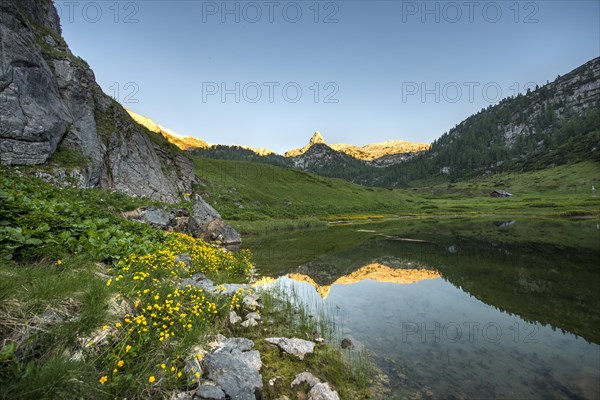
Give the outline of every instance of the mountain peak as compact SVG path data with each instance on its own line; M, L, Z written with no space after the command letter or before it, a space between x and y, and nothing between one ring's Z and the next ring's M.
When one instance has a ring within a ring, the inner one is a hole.
M309 142L309 146L311 146L318 143L325 144L325 140L324 139L319 131L315 131Z

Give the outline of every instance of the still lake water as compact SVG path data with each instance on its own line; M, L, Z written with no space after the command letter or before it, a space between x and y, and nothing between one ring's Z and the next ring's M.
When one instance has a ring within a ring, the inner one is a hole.
M275 278L279 285L295 290L309 304L319 304L335 313L342 325L342 334L371 351L377 366L389 376L390 398L483 399L599 399L600 392L600 227L597 221L517 220L476 220L468 219L434 220L401 219L401 220L341 225L324 228L247 237L244 247L252 249L258 272L265 277Z

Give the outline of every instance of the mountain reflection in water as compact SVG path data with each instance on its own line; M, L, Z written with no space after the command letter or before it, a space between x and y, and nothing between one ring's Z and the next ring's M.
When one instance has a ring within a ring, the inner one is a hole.
M350 274L339 277L331 285L321 285L314 281L310 276L298 273L290 273L285 276L294 281L307 283L314 287L322 299L326 299L330 292L333 285L349 285L368 279L376 282L380 282L400 284L411 284L423 280L440 278L441 274L436 271L421 269L397 269L378 263L372 263L361 267ZM276 280L273 278L263 277L256 282L257 285L266 284Z
M363 343L374 352L376 362L390 377L391 399L430 390L439 398L600 398L600 328L600 276L597 261L600 257L600 235L595 221L517 220L508 221L486 220L413 221L407 220L282 233L251 238L245 243L253 252L263 283L279 280L310 297L310 291L321 301L345 312L344 333Z

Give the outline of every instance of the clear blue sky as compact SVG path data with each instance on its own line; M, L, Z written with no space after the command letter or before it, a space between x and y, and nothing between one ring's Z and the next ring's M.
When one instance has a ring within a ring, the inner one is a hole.
M113 1L79 2L55 0L61 15L64 36L74 53L88 61L104 91L117 97L122 104L181 134L195 136L211 143L242 144L270 148L280 153L305 144L315 130L320 130L327 142L361 144L396 139L429 143L473 113L525 88L531 82L540 85L600 55L600 1L407 2L403 1L259 1L255 2L159 1ZM223 85L228 91L222 99Z

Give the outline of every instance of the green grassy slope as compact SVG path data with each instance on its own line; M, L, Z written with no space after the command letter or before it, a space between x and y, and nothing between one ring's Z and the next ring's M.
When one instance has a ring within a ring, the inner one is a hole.
M198 190L226 219L244 221L271 219L306 218L329 219L333 216L364 215L424 215L483 214L563 216L568 215L600 215L600 194L592 198L591 188L593 184L600 192L600 164L592 161L560 166L544 170L521 173L504 173L451 184L441 184L408 189L397 189L367 188L338 179L327 178L291 169L249 162L196 158L196 171L202 182ZM495 189L504 189L514 194L513 198L490 198L489 193Z
M343 214L396 214L417 211L415 195L404 191L362 187L339 179L326 178L296 170L268 165L243 161L216 160L196 157L196 172L202 183L198 189L205 199L217 209L226 219L245 220L268 218L281 218L320 217Z
M478 213L528 215L568 216L589 215L600 215L600 163L592 161L580 163L560 166L543 170L520 173L503 173L450 184L443 184L412 189L413 192L422 195L425 199L433 201L434 213ZM490 198L489 193L495 189L502 189L514 194L509 198ZM596 196L592 196L592 185L597 189Z

